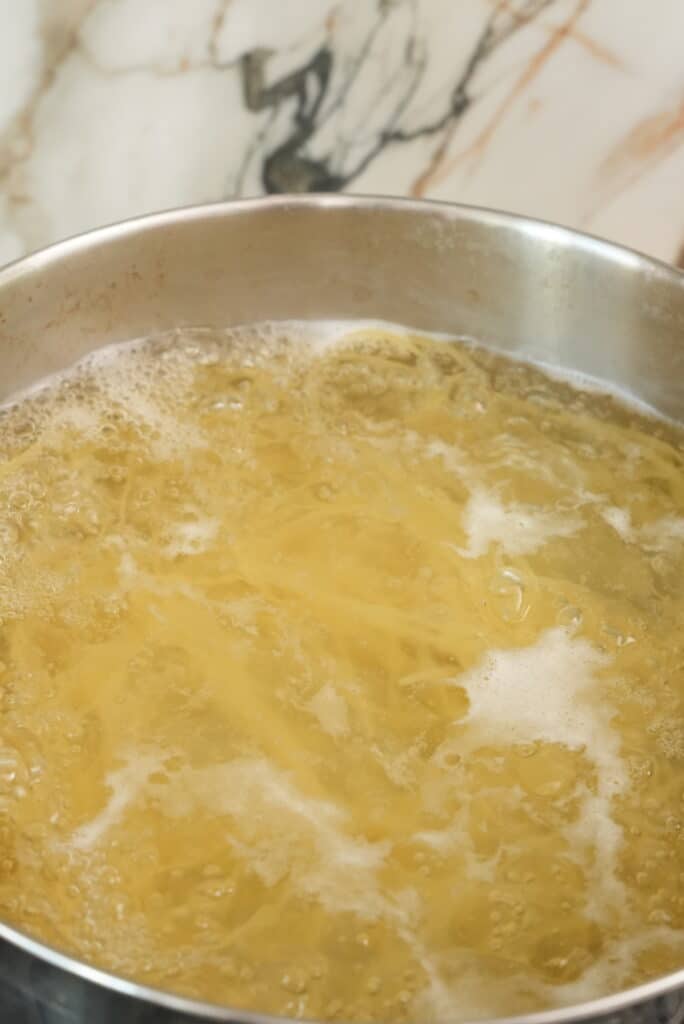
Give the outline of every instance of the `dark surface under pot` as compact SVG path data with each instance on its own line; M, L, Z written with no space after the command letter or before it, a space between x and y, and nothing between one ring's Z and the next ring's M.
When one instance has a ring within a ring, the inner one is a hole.
M0 940L0 1024L196 1024L206 1024L206 1017L201 1018L159 1007L74 977L53 964L39 959L9 943Z

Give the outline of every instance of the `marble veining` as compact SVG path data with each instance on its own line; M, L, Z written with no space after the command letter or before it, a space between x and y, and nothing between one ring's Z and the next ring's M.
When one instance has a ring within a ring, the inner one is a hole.
M0 263L89 227L156 209L265 192L345 191L431 197L494 206L587 229L669 260L684 261L684 212L681 183L684 175L684 6L680 0L381 0L63 0L0 0Z

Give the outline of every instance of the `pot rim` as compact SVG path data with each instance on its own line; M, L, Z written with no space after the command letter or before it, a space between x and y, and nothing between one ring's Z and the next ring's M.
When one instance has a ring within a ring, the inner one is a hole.
M448 221L477 222L496 227L516 229L531 237L550 242L573 244L626 268L648 270L669 279L677 286L684 285L684 270L666 261L593 234L550 221L489 207L434 199L416 199L378 194L307 193L302 195L271 195L240 199L223 200L168 208L111 222L65 237L24 255L0 267L0 288L29 272L35 272L65 257L98 244L132 236L161 227L228 215L272 209L288 210L292 209L343 210L347 209L410 210L417 214L441 215Z

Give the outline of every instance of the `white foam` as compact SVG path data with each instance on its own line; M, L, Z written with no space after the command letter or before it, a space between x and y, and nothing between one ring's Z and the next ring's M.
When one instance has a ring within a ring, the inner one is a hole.
M228 342L262 338L267 349L270 338L286 336L309 346L312 351L323 353L362 331L384 331L404 337L415 334L438 341L455 341L472 349L486 349L512 361L540 369L549 377L589 393L611 395L624 405L650 417L667 421L665 417L637 397L611 383L597 379L578 371L545 363L520 353L486 345L471 336L425 330L420 327L373 319L345 320L322 319L313 321L304 320L268 321L228 326L221 329L198 327L172 332L163 337L177 338L179 343L191 341L193 335L201 340L207 335L224 339ZM158 383L153 366L143 357L144 371L139 367L132 373L122 356L143 350L152 338L138 338L101 347L88 354L73 365L44 378L13 394L0 404L0 409L11 407L87 370L95 371L99 381L108 377L118 400L145 425L166 434L170 422L153 400ZM193 364L190 357L184 359L180 348L173 362L173 368L181 378ZM173 432L165 438L171 445ZM146 399L153 397L151 405Z
M183 555L196 555L207 551L218 532L220 523L217 519L204 518L175 524L169 530L166 544L163 550L165 555L171 559Z
M316 717L323 730L333 737L339 737L347 735L349 731L349 719L347 702L337 691L333 685L328 683L321 687L308 702L307 707Z
M52 430L69 429L86 438L98 439L109 415L115 411L139 430L141 437L156 456L166 458L177 456L188 449L204 447L206 442L200 430L180 421L166 409L164 399L170 388L180 394L191 384L194 366L190 358L183 358L181 348L174 356L173 363L164 365L164 382L161 381L156 359L146 353L147 340L136 339L132 341L103 347L90 353L74 365L39 381L8 399L1 408L9 408L52 391L57 395L64 384L80 380L85 384L85 390L71 398L66 405L35 410L39 421Z
M600 513L605 522L627 543L631 543L634 538L634 532L631 523L631 514L628 510L615 506L608 506L600 509Z
M101 412L81 402L73 402L66 406L54 410L51 416L51 428L68 428L81 435L95 435L102 425Z
M135 339L125 342L119 342L99 348L83 357L71 365L44 377L40 378L23 388L14 392L0 403L0 410L10 409L23 402L37 397L47 390L51 390L79 375L85 369L92 366L105 365L110 362L117 362L128 353L139 348L146 342L142 339Z
M603 518L626 543L638 543L650 551L667 552L684 542L684 517L673 515L663 517L638 529L633 526L629 510L614 506L608 506L600 509L600 513Z
M596 694L597 683L596 672L608 666L611 660L586 641L559 627L546 631L531 647L487 652L481 663L450 681L466 691L470 705L464 720L471 728L452 745L464 752L489 744L557 743L582 752L594 765L597 779L595 792L582 787L580 813L566 835L578 859L587 866L596 916L601 917L607 906L615 906L623 897L623 888L616 875L618 850L622 840L622 832L611 816L612 801L627 785L628 775L621 756L619 739L612 727L610 706Z
M345 833L346 813L331 801L305 796L287 775L265 757L243 757L204 769L183 769L174 776L171 783L154 789L164 811L171 816L183 816L199 805L216 814L229 816L234 820L229 840L237 852L242 853L267 885L283 875L283 857L287 854L286 867L291 880L303 894L317 898L324 907L335 912L350 911L366 919L398 916L396 905L381 892L378 873L392 845L387 841L375 843Z
M182 817L199 808L232 818L233 824L227 840L266 884L275 884L286 872L302 894L316 897L324 907L334 912L349 911L369 920L382 917L405 924L405 911L382 892L377 874L392 846L388 841L375 843L345 833L346 813L331 801L311 798L300 792L289 777L266 758L242 758L200 769L183 768L161 783L150 782L150 777L163 763L163 754L129 754L121 768L106 775L106 785L112 792L106 804L93 819L76 830L69 845L74 851L89 852L120 822L131 805L147 793L153 793L167 816Z
M633 934L609 943L602 953L581 975L577 980L560 985L546 986L544 993L549 1001L557 1005L570 1004L580 1004L596 998L597 993L607 993L620 991L632 973L639 954L660 944L670 949L680 949L684 954L684 931L662 926L644 928L642 926L637 928Z
M121 586L124 592L135 588L141 581L143 576L130 550L124 548L120 557L118 569ZM121 538L115 538L122 544ZM113 536L111 540L113 544L115 539Z
M684 516L666 516L642 528L640 535L643 543L651 549L659 551L667 551L684 542Z
M466 873L469 880L491 883L495 881L497 865L502 851L502 847L492 856L481 856L476 849L469 829L470 813L470 799L464 798L467 791L464 786L462 792L462 801L457 810L451 812L447 828L423 830L413 836L414 840L423 844L443 856L447 856L456 852L464 856ZM525 795L520 787L510 787L507 794L511 801L521 803ZM478 796L487 798L488 791L484 789L479 791ZM500 793L492 791L493 798L500 798Z
M625 780L611 785L610 775L603 777L599 771L597 792L592 792L583 786L578 792L581 798L580 811L576 820L563 831L570 844L570 852L584 867L588 890L591 897L587 907L587 915L600 922L607 909L621 907L625 898L625 887L617 876L618 854L624 838L622 829L611 816L611 801L614 793L624 788Z
M571 749L583 749L613 782L612 789L616 793L624 781L616 737L610 726L609 713L601 703L589 699L596 686L595 671L608 665L610 659L581 637L575 637L566 629L559 627L545 631L533 646L518 649L494 650L487 653L479 665L450 681L467 691L469 708L463 721L475 727L478 737L486 741L526 744L538 741L563 744Z
M530 1012L529 1000L538 1006L556 1007L582 1004L605 994L622 990L629 982L640 953L657 945L684 950L684 932L665 927L652 927L647 929L639 928L628 937L607 943L601 952L576 980L559 984L545 982L530 972L508 972L497 977L483 968L474 955L470 960L462 950L460 968L455 977L452 969L447 983L438 974L439 984L434 986L427 970L428 984L414 999L414 1010L418 1016L435 1021L452 1019L454 1007L458 1007L460 1019L472 1020L516 1015ZM528 1002L528 1007L521 1007L521 998Z
M439 341L453 340L453 335L436 332L424 332L416 328L381 320L364 319L362 320L332 320L302 321L298 320L269 324L293 333L298 340L307 342L316 353L324 353L341 344L354 343L358 340L358 335L365 331L390 333L394 336L405 337L418 334ZM244 329L249 330L250 325Z
M615 383L596 378L581 371L552 364L520 352L484 343L473 336L451 332L428 331L419 326L409 326L390 321L371 319L355 320L336 320L268 322L256 326L279 327L284 330L293 329L295 334L301 333L303 338L312 342L315 349L323 352L348 339L350 334L365 330L386 331L399 336L417 335L437 341L455 342L470 349L489 351L510 361L542 371L549 378L572 387L576 390L589 394L610 396L624 406L650 418L666 422L674 422L649 404Z
M462 450L455 445L446 443L439 439L431 439L425 446L425 454L430 458L440 458L446 469L459 476L468 475L471 471L467 464ZM419 444L422 440L418 434L412 434ZM411 432L405 431L404 436L408 437Z
M491 544L496 543L509 555L522 555L534 553L552 537L569 537L583 525L580 518L546 511L528 505L516 504L504 505L495 493L476 485L470 496L464 512L462 524L467 537L467 546L455 548L465 558L478 558L486 554Z
M121 820L126 810L136 799L144 788L151 774L159 767L161 760L160 756L147 754L131 754L126 759L122 767L108 774L105 781L111 792L110 798L96 817L76 830L70 844L74 850L87 851L100 842L107 832Z

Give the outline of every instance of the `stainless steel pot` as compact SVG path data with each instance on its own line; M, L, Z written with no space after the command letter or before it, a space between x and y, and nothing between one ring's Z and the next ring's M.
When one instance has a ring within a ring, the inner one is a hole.
M684 422L684 274L628 250L555 226L489 211L416 202L327 196L246 201L165 213L94 231L33 255L0 272L0 399L73 361L96 347L182 325L220 326L265 319L378 318L432 330L469 335L503 350L519 352L556 366L579 370L622 387L666 415ZM0 1024L177 1024L212 1020L265 1022L269 1018L183 999L116 978L67 957L0 923ZM684 969L649 984L581 1006L516 1019L536 1024L587 1021L676 1024L684 1020Z

